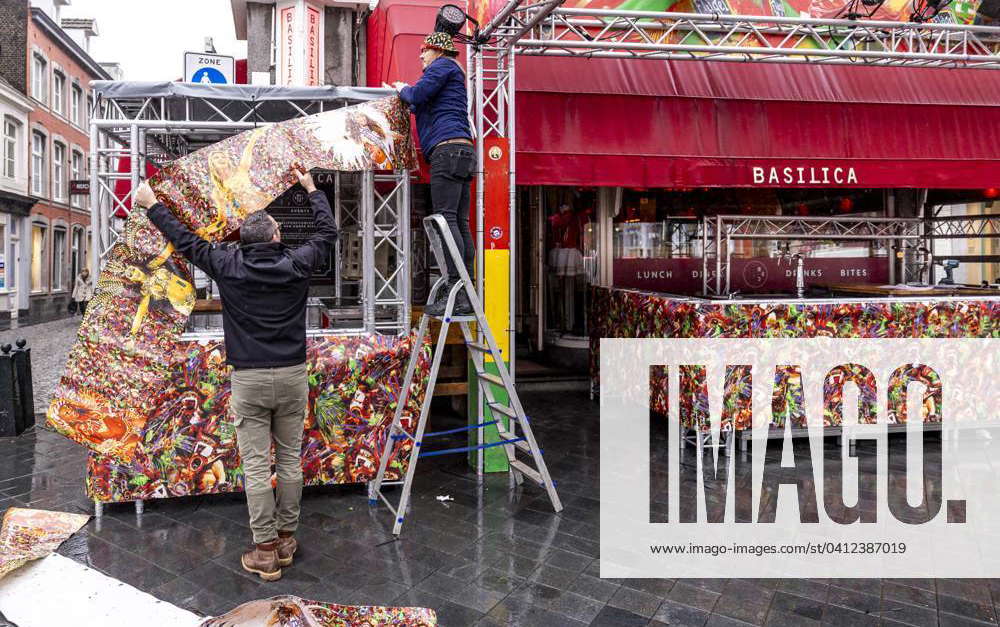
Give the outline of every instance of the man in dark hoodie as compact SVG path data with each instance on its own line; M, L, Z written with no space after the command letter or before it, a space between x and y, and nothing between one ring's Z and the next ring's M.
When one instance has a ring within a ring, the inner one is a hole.
M309 194L317 229L307 243L293 250L281 243L280 226L264 209L250 214L240 228L241 244L237 249L210 243L187 229L157 198L145 182L136 192L135 204L146 209L148 217L180 253L215 281L221 294L227 363L232 366L231 399L239 448L245 474L245 487L255 547L242 555L242 568L270 582L281 578L281 567L291 565L297 546L294 535L298 524L302 486L300 451L308 397L305 320L309 281L314 268L320 266L329 255L338 233L326 195L316 189L310 173L298 169L299 182ZM275 450L277 490L272 490L270 455L272 436Z

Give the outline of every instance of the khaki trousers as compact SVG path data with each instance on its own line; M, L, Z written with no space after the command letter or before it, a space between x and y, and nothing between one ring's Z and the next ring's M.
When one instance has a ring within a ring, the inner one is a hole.
M298 525L303 478L301 466L301 449L308 394L307 370L305 363L289 367L234 370L231 379L231 404L234 411L237 441L245 475L245 488L254 542L258 544L276 540L278 530L294 532ZM271 488L271 452L272 438L275 451L276 490Z

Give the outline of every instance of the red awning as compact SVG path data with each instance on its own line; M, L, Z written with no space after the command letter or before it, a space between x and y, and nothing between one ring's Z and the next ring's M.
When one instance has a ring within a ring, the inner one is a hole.
M1000 186L1000 71L974 70L606 59L574 59L521 56L517 66L517 183L522 184L585 185L649 187L900 187L969 189ZM369 22L368 76L370 86L396 80L414 81L420 74L418 46L443 1L382 0Z

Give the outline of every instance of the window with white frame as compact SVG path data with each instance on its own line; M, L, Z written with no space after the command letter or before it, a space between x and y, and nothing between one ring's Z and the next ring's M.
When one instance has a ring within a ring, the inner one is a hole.
M66 289L66 272L67 250L67 232L65 227L54 227L53 232L52 279L52 289L55 291Z
M83 157L82 153L73 149L71 159L71 180L80 180L83 176ZM78 208L82 206L81 197L82 196L70 194L70 200L71 206Z
M31 94L33 98L43 103L47 103L48 87L48 65L45 59L40 54L36 53L33 56L32 65Z
M48 291L49 279L48 256L47 227L44 223L33 223L31 234L31 292L43 292Z
M81 127L83 126L84 122L83 122L81 106L82 98L82 91L80 87L74 84L71 89L70 111L71 121Z
M65 175L66 149L65 145L59 142L53 142L53 188L52 193L53 199L60 201L65 201L67 194L67 184Z
M17 172L17 152L18 146L19 124L13 118L7 117L4 120L3 147L3 175L8 178L16 178Z
M87 105L84 111L83 116L83 122L82 127L87 128L89 124L90 117L92 113L94 104L92 97L88 95L86 99Z
M52 110L61 115L65 113L65 101L66 93L65 91L66 79L64 74L58 71L53 71L53 77Z
M35 130L32 134L32 193L37 196L48 196L48 179L46 155L46 136Z

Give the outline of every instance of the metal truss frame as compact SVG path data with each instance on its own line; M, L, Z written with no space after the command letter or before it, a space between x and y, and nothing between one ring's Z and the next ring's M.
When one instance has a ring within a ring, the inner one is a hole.
M1000 28L995 27L946 23L804 18L642 11L628 11L579 8L556 8L540 19L544 7L521 7L513 13L524 31L513 45L519 54L529 55L626 58L687 59L745 62L796 62L827 64L937 66L1000 69Z
M912 276L914 264L907 261L910 257L908 249L917 247L924 240L924 220L917 218L867 218L718 215L704 217L701 232L703 245L702 268L703 295L707 297L726 298L732 294L730 281L731 247L732 240L846 240L861 241L884 240L901 242L906 275ZM910 277L903 277L905 283Z
M114 214L132 210L114 193L115 181L128 180L134 190L144 177L147 161L158 165L240 132L282 120L313 114L353 104L347 99L267 100L247 101L191 96L125 98L108 96L98 90L90 120L90 147L91 216L93 237L91 266L99 271L104 260L118 241L125 222ZM362 328L335 329L339 331L392 334L399 335L410 331L409 171L383 172L362 171L360 189L353 192L341 185L341 175L336 176L332 206L338 227L358 227L363 242L361 289ZM341 303L343 251L339 239L335 251L335 292L338 307ZM121 174L117 171L120 158L130 158L130 170ZM385 267L377 267L376 256L387 250Z
M927 239L952 239L975 238L1000 237L1000 214L982 214L980 215L952 216L935 217L927 220L928 230Z
M508 138L511 164L510 233L515 233L515 122L514 77L516 55L653 59L678 59L765 63L792 63L1000 69L1000 27L930 22L911 22L610 10L562 7L563 0L511 0L480 30L480 43L468 57L470 112L477 139L477 285L482 296L482 266L484 201L483 140L488 134ZM888 219L886 225L870 219L786 219L782 221L769 216L757 216L744 223L739 238L895 240L904 257L904 274L913 274L905 258L914 242L924 237L900 230L917 228L908 221ZM730 219L748 220L743 216L720 216L703 224L705 294L728 294L729 240L737 235L728 232ZM710 252L717 268L713 286L707 273ZM512 292L510 320L514 320L515 299ZM514 350L510 350L511 372L514 373Z

